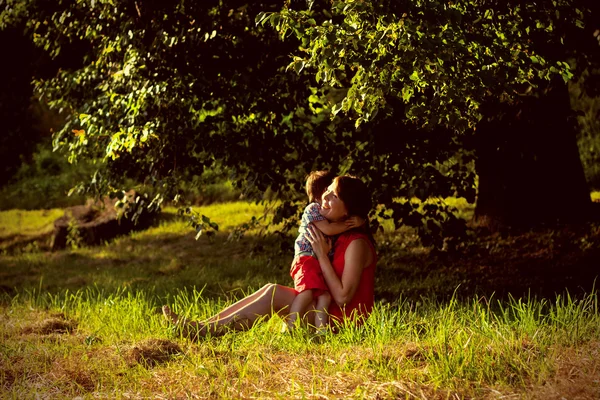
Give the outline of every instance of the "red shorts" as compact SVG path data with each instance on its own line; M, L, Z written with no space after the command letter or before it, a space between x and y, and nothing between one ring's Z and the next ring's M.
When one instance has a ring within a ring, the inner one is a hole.
M295 257L292 264L290 273L294 281L294 286L296 291L301 292L308 290L313 290L313 296L314 298L318 297L325 292L328 292L329 290L324 280L319 262L315 257L303 255Z

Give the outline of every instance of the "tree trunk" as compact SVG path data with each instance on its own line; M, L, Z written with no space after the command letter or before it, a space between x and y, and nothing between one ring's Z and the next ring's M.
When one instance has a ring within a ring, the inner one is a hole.
M478 196L475 213L476 223L492 228L505 227L529 228L547 224L584 222L589 219L592 211L592 204L576 141L577 124L572 114L567 84L554 82L538 97L524 97L518 104L506 105L487 110L485 115L491 117L481 122L476 131L477 171L479 178Z

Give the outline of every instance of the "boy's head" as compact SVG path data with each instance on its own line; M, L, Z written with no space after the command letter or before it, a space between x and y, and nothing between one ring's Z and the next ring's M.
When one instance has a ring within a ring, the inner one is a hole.
M333 181L336 175L329 171L313 171L307 176L306 183L306 192L309 198L309 202L316 202L321 203L321 199L322 195L328 187Z

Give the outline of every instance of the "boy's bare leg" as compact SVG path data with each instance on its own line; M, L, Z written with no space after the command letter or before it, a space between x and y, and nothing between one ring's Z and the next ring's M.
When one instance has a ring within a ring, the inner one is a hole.
M323 330L327 326L329 322L329 318L327 312L328 309L331 302L331 296L329 292L325 292L317 298L315 313L315 326L317 330Z
M299 318L301 318L306 312L313 300L313 295L312 290L306 290L297 294L290 307L290 311L289 315L287 319L287 328L290 330L294 329Z

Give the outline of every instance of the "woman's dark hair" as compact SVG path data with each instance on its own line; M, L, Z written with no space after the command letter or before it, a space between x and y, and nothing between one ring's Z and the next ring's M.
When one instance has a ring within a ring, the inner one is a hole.
M375 241L370 230L368 216L372 206L372 202L369 190L364 182L357 177L349 175L335 177L334 182L338 197L342 200L348 212L348 215L356 215L365 219L365 223L362 228L374 245Z

